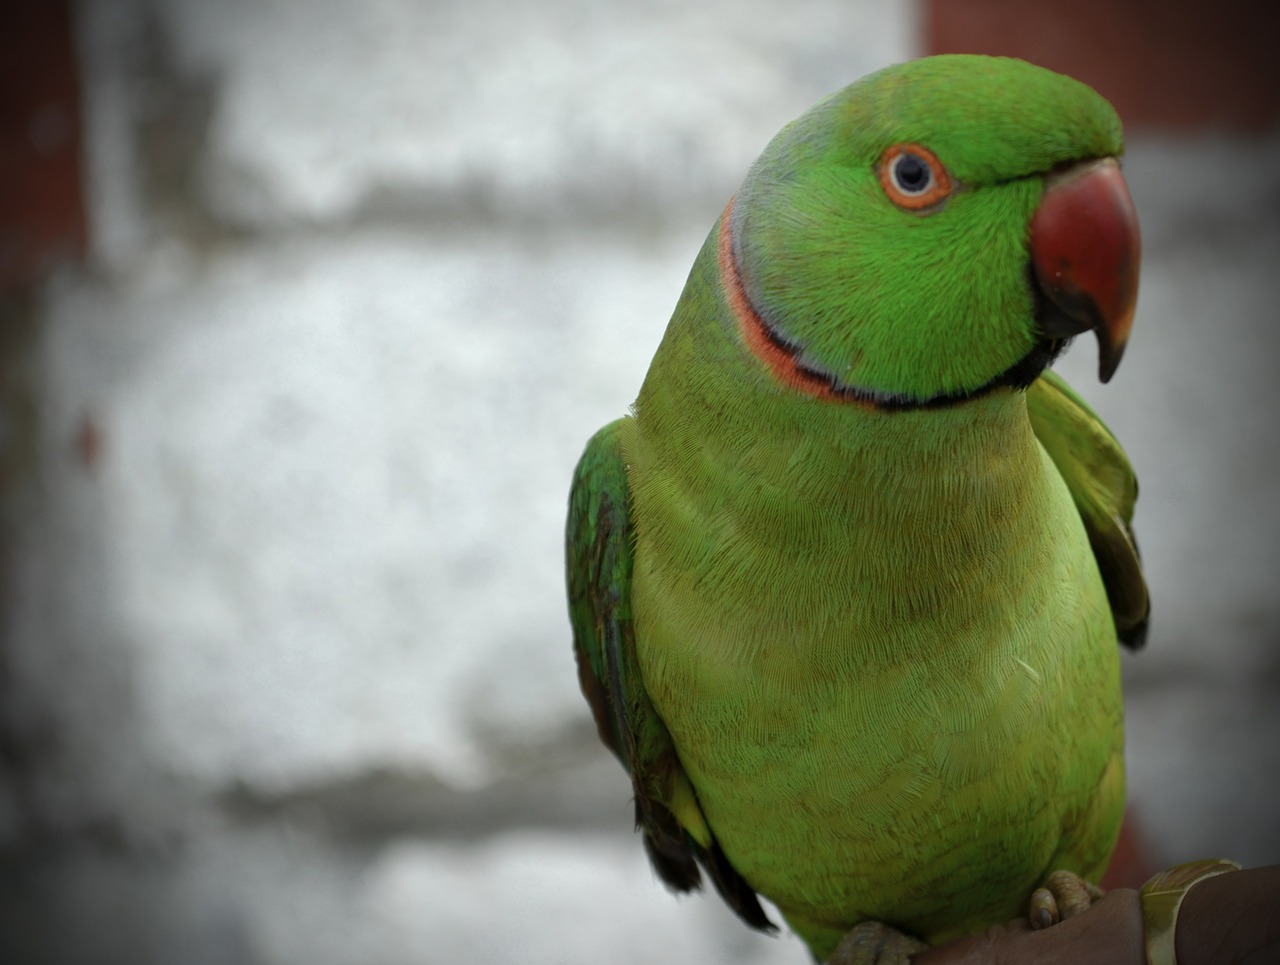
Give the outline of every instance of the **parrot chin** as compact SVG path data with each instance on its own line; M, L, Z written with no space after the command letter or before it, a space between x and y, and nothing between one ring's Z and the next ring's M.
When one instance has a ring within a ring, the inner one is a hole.
M1099 378L1106 383L1120 363L1131 326L1136 302L1140 256L1140 240L1136 210L1115 158L1103 158L1076 164L1048 175L1044 195L1030 226L1030 268L1037 296L1037 318L1042 336L1053 342L1092 330L1098 338L1100 353Z
M1030 351L1017 362L994 379L970 395L981 395L995 388L1006 387L1024 391L1035 381L1046 368L1050 367L1071 341L1071 338L1052 338L1041 334Z

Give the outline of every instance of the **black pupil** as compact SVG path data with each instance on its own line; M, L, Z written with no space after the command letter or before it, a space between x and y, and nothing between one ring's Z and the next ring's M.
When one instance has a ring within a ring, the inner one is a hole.
M894 176L900 188L906 193L919 193L927 188L930 180L931 174L929 167L921 158L913 154L903 154L897 160L894 166Z

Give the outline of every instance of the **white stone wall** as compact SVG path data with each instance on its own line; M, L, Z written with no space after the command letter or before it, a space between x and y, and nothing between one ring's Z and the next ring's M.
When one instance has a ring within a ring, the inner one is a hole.
M91 270L54 279L42 303L40 486L22 502L6 657L6 725L25 749L0 800L0 841L18 856L0 890L0 958L34 962L441 963L806 962L798 941L753 936L714 900L672 898L654 881L631 834L628 782L597 742L576 685L563 602L561 537L568 475L587 436L631 402L700 242L752 158L780 125L854 76L915 54L914 6L883 1L590 3L86 0L80 8L94 241ZM1098 390L1090 346L1073 352L1063 367L1113 424L1143 474L1139 525L1157 606L1149 651L1127 661L1132 798L1155 849L1167 861L1222 853L1253 863L1280 860L1269 795L1280 760L1276 747L1280 570L1273 279L1280 144L1277 139L1134 142L1127 171L1146 229L1147 257L1136 334L1117 380Z

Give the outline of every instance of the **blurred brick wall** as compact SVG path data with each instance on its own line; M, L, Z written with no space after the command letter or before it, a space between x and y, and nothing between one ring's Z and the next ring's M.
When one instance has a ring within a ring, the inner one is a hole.
M5 5L0 13L0 292L28 286L61 257L82 255L87 238L80 172L80 95L70 6L67 0L27 0Z
M1129 128L1180 130L1204 128L1260 132L1280 118L1280 60L1274 51L1280 7L1262 0L1121 0L1078 0L1070 4L1038 0L928 0L923 19L925 53L966 52L1016 56L1081 79L1109 98Z
M0 493L4 498L5 517L0 523L0 548L8 547L8 520L15 482L28 472L35 459L36 408L30 360L39 323L39 287L50 269L64 259L84 256L87 230L81 175L80 81L69 0L21 0L0 6ZM12 761L4 728L0 725L0 769ZM0 613L4 612L8 586L5 578L5 594L0 596ZM0 580L7 572L7 559L0 559ZM5 654L0 650L0 679L4 675Z

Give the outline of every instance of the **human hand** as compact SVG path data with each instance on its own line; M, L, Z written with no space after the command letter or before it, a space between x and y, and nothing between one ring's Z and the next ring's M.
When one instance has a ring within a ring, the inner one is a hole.
M1087 910L1045 930L1032 930L1025 921L1014 921L977 936L969 936L917 954L912 959L913 965L1061 965L1089 962L1098 965L1147 965L1139 892L1117 888ZM1197 882L1186 894L1178 914L1176 936L1177 965L1229 965L1236 962L1260 965L1280 960L1280 865L1220 875Z
M912 965L1065 965L1089 962L1095 965L1145 965L1141 911L1137 892L1132 889L1117 889L1109 893L1088 910L1046 929L1033 930L1024 918L990 929L984 934L962 938L917 954L912 959Z

